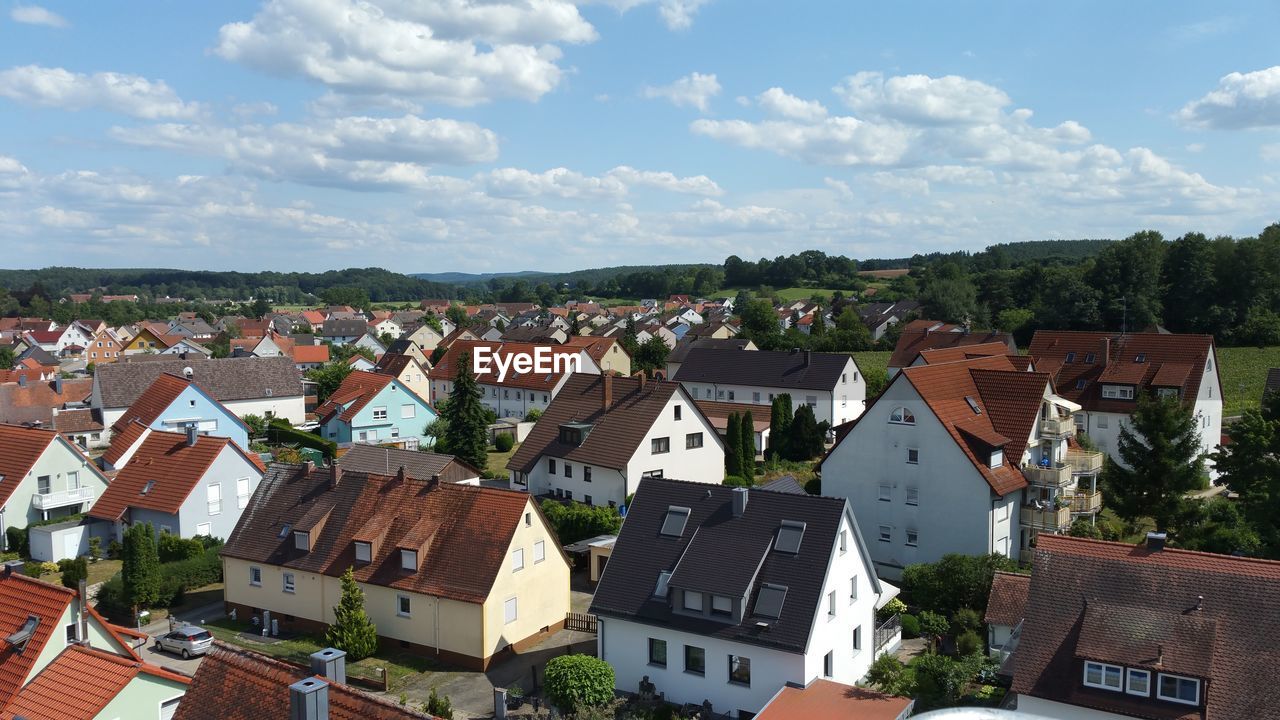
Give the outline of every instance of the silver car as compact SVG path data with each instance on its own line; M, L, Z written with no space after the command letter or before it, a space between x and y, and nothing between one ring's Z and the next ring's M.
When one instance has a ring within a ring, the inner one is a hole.
M156 637L155 650L179 654L183 659L206 654L212 645L213 637L211 633L199 627L190 625L185 625L168 633Z

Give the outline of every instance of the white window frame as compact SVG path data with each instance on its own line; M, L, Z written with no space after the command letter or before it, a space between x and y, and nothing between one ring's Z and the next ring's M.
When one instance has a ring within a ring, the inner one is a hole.
M237 498L237 505L238 509L244 509L247 505L251 492L250 488L251 478L247 476L245 477L237 478L236 482Z
M210 483L207 487L207 507L208 515L213 516L220 515L222 510L221 489L221 482L216 483Z
M524 569L525 565L523 548L517 548L511 553L512 561L512 572L518 572Z
M1122 692L1124 684L1124 667L1105 663L1090 661L1085 661L1082 681L1085 686L1115 692ZM1107 674L1108 670L1115 670L1117 683L1113 686L1106 683ZM1097 670L1101 679L1097 682L1090 682L1089 677L1091 668Z
M372 413L372 419L376 421L379 420L388 420L388 412L386 406L379 406L371 409Z
M908 529L906 532L906 537L905 544L909 547L918 547L918 530Z
M1200 706L1201 686L1201 681L1196 678L1168 673L1159 673L1157 677L1156 688L1156 697L1161 700L1187 705L1196 706ZM1174 696L1168 696L1163 693L1163 681L1167 678L1180 681L1188 681L1194 683L1196 691L1194 701L1187 700Z
M828 619L834 619L837 615L836 593L834 590L829 592L827 596L828 614Z
M839 538L838 545L840 554L845 554L847 551L847 531L841 529L838 536Z
M249 566L249 585L257 587L262 585L262 572L260 567L256 566Z
M401 548L400 553L400 564L402 570L414 571L418 571L418 552L415 550Z
M861 625L859 625L854 628L852 636L853 643L853 655L856 656L862 651Z
M915 420L914 413L904 406L900 406L891 411L888 421L891 424L909 425L913 426L916 424Z
M504 600L504 624L509 624L518 620L518 598L514 596Z
M907 455L906 464L919 465L920 450L917 448L907 448Z
M892 536L892 529L890 525L885 525L879 525L878 532L879 530L878 539L881 542L891 542Z
M879 485L878 494L878 501L887 502L891 501L892 491L891 485L883 483Z
M1150 697L1151 693L1151 671L1147 670L1131 668L1126 668L1125 693L1143 697ZM1144 678L1145 684L1145 691L1140 692L1133 690L1134 679L1135 675L1140 675Z
M371 562L372 556L372 544L368 542L355 541L354 553L356 562L363 563L367 563Z
M398 617L411 617L412 607L412 600L410 596L399 592L396 597L396 613ZM408 610L405 609L405 604L408 603Z
M411 403L401 404L401 419L410 419L416 417L416 406Z
M911 506L918 506L919 502L919 487L907 487L906 490L905 504Z
M704 607L703 597L702 593L690 591L682 591L682 609L689 611L695 611L701 613Z
M196 525L196 535L211 536L211 523L206 522L204 523L200 523Z
M850 597L849 595L850 604L856 602L858 598L858 577L855 573L850 580Z
M292 594L296 592L295 574L291 572L286 572L282 574L282 591L286 593Z
M543 562L545 559L545 541L539 540L534 543L533 548L533 563L536 564Z

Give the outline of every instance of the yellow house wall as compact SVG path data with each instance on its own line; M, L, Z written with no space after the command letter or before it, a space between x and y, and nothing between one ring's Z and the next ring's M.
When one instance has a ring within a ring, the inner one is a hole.
M531 520L528 526L521 520L506 553L506 557L484 607L484 639L487 656L540 632L542 628L561 624L570 610L570 568L556 543L555 536L531 502L527 500L525 512ZM505 623L505 601L512 597L517 598L517 620L509 624ZM512 555L517 548L524 550L524 568L513 572ZM544 561L534 563L534 544L540 540L545 543Z

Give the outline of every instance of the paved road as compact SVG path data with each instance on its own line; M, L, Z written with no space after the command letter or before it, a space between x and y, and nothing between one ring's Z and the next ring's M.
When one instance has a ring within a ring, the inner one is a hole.
M144 661L187 675L194 675L200 661L199 657L183 660L180 656L165 652L157 651L154 647L154 638L169 631L169 621L167 619L153 622L140 629L151 637L145 647L138 650ZM219 602L181 613L177 619L193 624L198 624L202 621L214 620L224 617L223 604Z

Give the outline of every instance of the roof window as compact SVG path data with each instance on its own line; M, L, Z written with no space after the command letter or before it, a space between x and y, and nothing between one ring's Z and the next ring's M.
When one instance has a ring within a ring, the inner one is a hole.
M155 480L148 480L145 485L143 489L140 491L140 495L146 495L153 489L156 482Z
M782 552L794 554L798 553L806 526L803 522L783 520L775 542L775 550Z
M975 415L981 415L982 413L981 409L976 402L971 396L965 396L965 400L968 405Z
M759 591L755 607L755 615L777 619L780 615L788 588L788 586L764 583Z
M1135 356L1134 363L1144 363L1146 360L1146 356L1144 353L1140 353Z
M669 506L660 533L667 536L680 537L683 533L690 514L690 508L677 506Z

